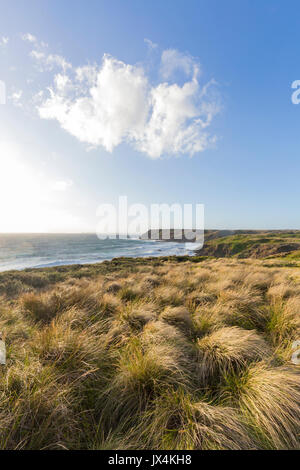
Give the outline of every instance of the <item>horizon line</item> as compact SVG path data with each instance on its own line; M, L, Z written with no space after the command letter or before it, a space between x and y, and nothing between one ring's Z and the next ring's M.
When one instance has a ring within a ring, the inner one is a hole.
M208 231L248 231L246 232L257 231L265 232L278 231L280 232L285 231L300 231L300 228L239 228L212 228L198 229L190 228L192 229L156 228L152 228L154 229L149 229L145 232L141 233L131 233L127 235L141 235L151 230L153 231L158 230L180 230L203 231L201 230ZM88 231L78 232L33 232L29 231L19 232L13 232L7 231L9 232L0 231L0 235L97 235L97 232ZM118 232L110 232L108 233L102 233L102 235L126 235Z

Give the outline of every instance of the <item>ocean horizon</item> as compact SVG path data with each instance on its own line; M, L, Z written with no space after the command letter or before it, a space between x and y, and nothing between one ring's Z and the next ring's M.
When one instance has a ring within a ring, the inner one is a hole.
M90 264L104 261L119 257L144 257L178 255L193 255L198 245L194 243L185 243L150 240L141 240L137 238L121 239L99 239L96 234L89 233L73 234L50 234L34 233L14 234L0 234L0 272L11 270L20 270L28 268L38 268L65 265L80 264Z

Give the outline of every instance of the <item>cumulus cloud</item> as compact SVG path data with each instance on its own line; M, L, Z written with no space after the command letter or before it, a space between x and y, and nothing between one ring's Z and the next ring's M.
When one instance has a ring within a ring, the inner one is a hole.
M55 75L47 97L41 93L38 111L41 118L57 120L63 129L88 146L103 147L110 152L124 141L153 159L168 155L188 154L193 155L206 149L217 140L207 132L214 116L219 112L220 108L212 90L214 82L201 86L199 82L199 64L191 57L174 50L167 50L162 53L161 62L161 72L165 82L153 85L143 67L127 64L108 55L103 56L102 63L75 68L63 58L50 62L60 66L62 72ZM186 79L182 85L167 80L178 69L184 72ZM38 60L48 62L50 56L34 54Z
M174 49L168 49L163 52L161 58L161 73L164 79L169 79L173 75L175 71L180 70L184 72L186 76L195 75L199 75L199 66L192 57L186 54L181 53L181 52Z

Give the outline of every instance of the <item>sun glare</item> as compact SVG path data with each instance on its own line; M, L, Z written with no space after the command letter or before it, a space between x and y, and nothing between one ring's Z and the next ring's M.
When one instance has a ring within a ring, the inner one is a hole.
M18 232L39 231L43 228L41 223L42 219L42 203L44 192L42 178L29 166L17 145L10 142L0 142L0 195L1 201L0 232Z

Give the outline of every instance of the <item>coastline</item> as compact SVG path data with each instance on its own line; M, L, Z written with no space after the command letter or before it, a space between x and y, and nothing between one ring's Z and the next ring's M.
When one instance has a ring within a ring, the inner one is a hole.
M83 264L83 265L90 264L99 263L121 257L127 257L132 258L141 257L181 255L186 255L193 256L198 245L164 241L131 239L126 240L120 239L113 239L99 240L95 234L89 234L57 235L53 234L49 235L44 234L34 235L29 234L17 235L0 235L0 272L5 272L11 270L20 270L30 268L36 269L48 267Z

